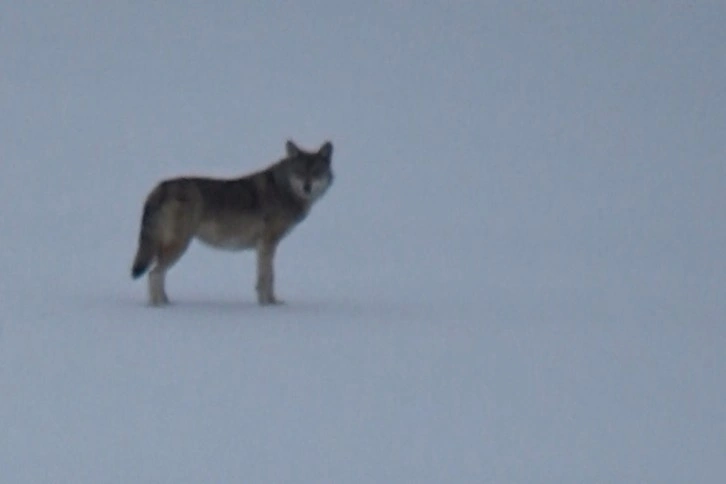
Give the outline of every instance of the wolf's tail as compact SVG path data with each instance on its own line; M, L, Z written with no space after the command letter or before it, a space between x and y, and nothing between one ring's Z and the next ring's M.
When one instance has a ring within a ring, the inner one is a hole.
M132 278L136 279L142 276L148 269L154 260L156 253L155 227L157 216L162 200L161 190L157 188L150 194L145 203L142 217L139 237L138 248L132 265L131 274Z

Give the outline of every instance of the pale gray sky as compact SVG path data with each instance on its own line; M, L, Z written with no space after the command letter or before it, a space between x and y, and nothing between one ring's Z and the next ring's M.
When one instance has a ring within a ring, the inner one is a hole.
M503 482L722 482L726 433L724 398L726 288L726 96L726 6L723 2L621 1L416 1L3 1L0 12L0 473L11 482L160 482ZM292 304L269 312L253 305L254 257L193 248L172 272L169 285L180 304L160 313L143 307L144 286L129 279L143 198L160 178L191 172L229 176L257 169L281 157L286 137L311 147L333 140L336 184L278 252L278 288Z
M538 274L544 281L556 275L575 285L591 276L646 285L656 280L676 291L689 287L700 297L724 282L724 223L726 100L722 91L726 81L726 7L717 2L333 2L6 2L0 21L2 163L40 165L90 159L94 176L123 167L136 182L183 171L237 173L261 166L279 156L287 136L313 147L329 137L335 144L338 182L322 224L354 219L348 244L332 243L344 258L357 255L375 240L382 241L381 257L439 260L441 267L457 266L453 252L473 254L465 266L484 277L498 264L514 279ZM390 234L390 222L400 227Z

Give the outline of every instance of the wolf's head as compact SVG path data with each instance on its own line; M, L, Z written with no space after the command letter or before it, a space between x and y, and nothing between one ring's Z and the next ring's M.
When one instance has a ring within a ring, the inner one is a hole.
M321 146L317 152L310 152L302 150L291 141L287 141L286 146L287 157L286 161L289 171L289 182L294 195L307 202L312 202L320 198L327 190L333 182L333 175L331 167L333 146L328 140Z

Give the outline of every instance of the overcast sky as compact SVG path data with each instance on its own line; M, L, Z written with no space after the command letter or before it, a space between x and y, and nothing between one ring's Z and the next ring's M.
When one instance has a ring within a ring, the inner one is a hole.
M255 169L281 156L286 137L313 148L326 139L334 141L337 181L321 224L355 220L339 237L351 236L347 244L331 243L342 257L353 257L374 243L381 244L380 257L439 260L441 268L459 263L445 252L472 253L463 270L475 270L483 277L499 264L498 277L560 277L573 283L599 275L614 284L623 279L646 286L656 280L677 292L689 287L700 297L722 284L723 276L726 102L726 8L718 2L236 2L13 2L5 2L0 20L1 159L11 172L1 184L24 181L58 187L67 196L84 182L75 174L46 181L44 165L80 163L98 192L139 190L129 197L135 201L158 177L190 171L227 175ZM129 227L135 226L138 207L124 200ZM132 181L107 180L122 166Z
M209 480L285 481L474 482L717 482L723 481L726 289L726 3L717 1L363 2L5 0L0 10L0 473L10 481L123 482ZM170 296L180 304L159 312L144 307L145 286L129 277L144 196L160 178L183 174L240 175L282 158L287 137L313 149L328 138L334 145L335 184L280 250L275 262L279 295L291 304L270 312L254 305L254 257L192 248L169 275Z

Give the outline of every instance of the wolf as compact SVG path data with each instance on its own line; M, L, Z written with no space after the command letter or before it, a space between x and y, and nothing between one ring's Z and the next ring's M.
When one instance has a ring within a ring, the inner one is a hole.
M257 271L256 289L258 304L273 305L282 302L275 297L273 260L279 243L298 224L306 218L313 204L323 196L333 183L332 158L333 144L326 140L316 152L300 149L291 139L286 144L286 156L264 169L238 178L224 179L204 177L179 177L161 181L148 195L144 204L138 241L138 247L131 269L131 277L136 280L148 271L148 295L150 306L168 305L169 299L165 290L165 277L167 272L183 255L194 238L214 248L233 250L256 249Z

